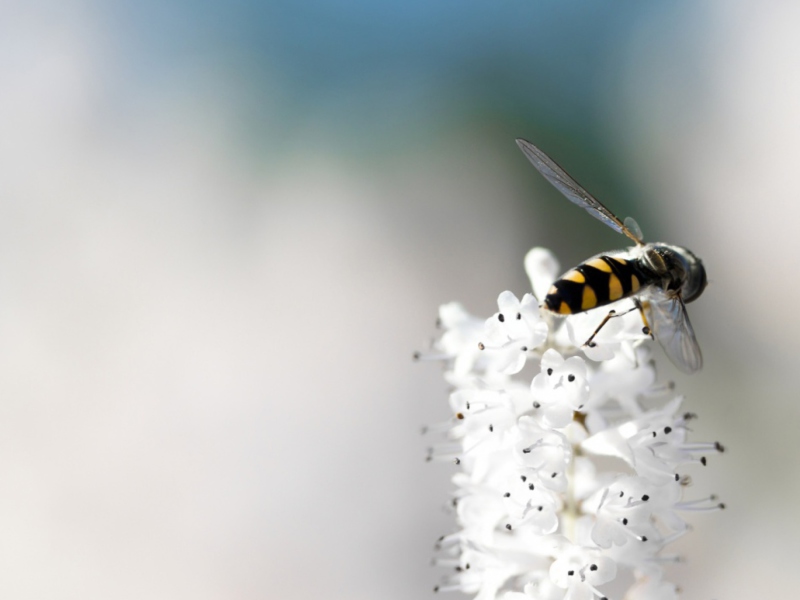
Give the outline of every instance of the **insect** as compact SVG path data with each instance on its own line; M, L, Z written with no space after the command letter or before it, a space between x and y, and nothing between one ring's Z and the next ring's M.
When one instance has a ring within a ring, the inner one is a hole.
M702 355L684 304L699 298L707 284L706 272L701 260L686 248L662 243L645 243L638 225L630 217L622 221L591 195L540 149L525 140L518 139L517 144L528 159L545 178L568 199L614 230L625 235L636 243L636 247L599 254L568 271L551 286L543 302L543 308L559 315L569 315L590 310L624 298L632 298L643 319L645 333L654 336L674 364L683 372L692 373L702 368ZM595 337L609 319L624 314L611 310L585 344L591 347Z

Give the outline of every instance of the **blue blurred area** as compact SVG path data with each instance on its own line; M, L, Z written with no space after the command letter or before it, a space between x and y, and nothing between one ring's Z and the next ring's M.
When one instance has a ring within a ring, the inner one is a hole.
M404 130L445 129L472 119L504 122L518 130L550 127L590 135L598 96L608 85L609 55L643 18L651 18L654 11L670 11L676 7L630 2L623 7L589 1L561 2L534 0L524 2L420 1L393 3L359 1L239 2L114 2L101 7L109 27L124 48L132 77L124 83L138 87L145 80L163 81L172 74L209 64L239 77L245 94L242 121L253 140L262 139L259 123L269 127L271 145L286 139L311 116L323 120L347 146L369 152L386 146L385 136ZM275 100L280 116L278 127L264 111L275 111ZM265 93L271 96L268 104L261 101Z
M452 139L470 132L470 143L497 148L504 162L520 174L520 183L532 191L537 183L558 230L568 226L577 239L575 255L596 249L598 237L615 244L614 235L579 215L534 174L513 143L514 137L527 137L543 147L598 196L623 215L634 214L648 233L654 231L647 211L630 187L625 165L614 162L613 141L608 139L608 106L621 91L625 80L620 60L638 26L658 20L670 28L670 14L680 14L683 2L666 5L630 2L611 5L584 0L573 1L478 2L474 0L413 1L400 3L302 1L298 2L146 2L115 1L95 7L120 53L112 58L114 98L112 111L160 110L172 87L195 90L197 102L234 107L233 118L224 124L256 169L279 170L298 156L329 153L365 172L374 167L391 172L397 155L436 156L436 152L452 152ZM541 244L555 244L558 240L546 234ZM523 203L522 223L532 218ZM192 111L184 96L177 103ZM527 194L520 201L529 203L533 195Z

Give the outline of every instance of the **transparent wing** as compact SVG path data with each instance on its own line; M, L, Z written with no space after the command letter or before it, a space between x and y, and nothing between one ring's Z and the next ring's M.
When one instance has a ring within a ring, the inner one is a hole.
M669 358L681 371L690 374L700 370L703 364L702 355L684 304L680 297L668 297L661 289L654 289L649 299L651 325L655 336Z
M558 165L542 151L532 144L522 139L516 139L517 144L528 159L541 174L568 199L572 202L583 208L593 216L616 231L625 235L638 244L643 244L641 233L636 225L635 232L631 229L581 186Z

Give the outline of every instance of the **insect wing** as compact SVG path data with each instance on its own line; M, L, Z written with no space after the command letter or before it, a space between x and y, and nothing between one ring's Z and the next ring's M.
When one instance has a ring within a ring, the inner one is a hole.
M636 221L631 217L629 216L624 219L624 225L627 230L631 233L639 240L643 240L643 235L640 227Z
M638 244L642 244L641 233L632 231L617 217L581 186L556 163L541 150L525 140L517 139L517 144L528 159L539 172L557 189L568 199L575 204L582 207L593 216L619 233L623 233Z
M702 354L684 304L680 297L669 298L659 290L650 300L650 311L651 323L655 337L660 344L671 361L682 371L688 374L694 373L702 368L703 363Z

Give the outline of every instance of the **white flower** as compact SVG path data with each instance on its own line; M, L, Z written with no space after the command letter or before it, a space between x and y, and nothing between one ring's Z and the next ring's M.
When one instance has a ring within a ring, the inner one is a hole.
M629 542L644 542L660 537L660 533L653 527L654 517L658 517L661 523L675 531L684 531L687 525L674 513L674 508L680 500L682 492L680 483L675 481L656 486L642 477L626 476L618 479L611 485L603 489L599 505L595 513L596 518L591 539L602 548L609 548L613 545L623 545Z
M689 511L712 511L725 507L714 497L686 498L691 469L706 466L707 456L724 450L719 443L696 443L689 440L689 424L695 415L681 411L682 399L667 382L659 382L638 310L608 321L591 349L582 346L606 313L600 310L559 319L541 311L536 298L543 299L560 268L551 253L537 248L529 252L524 262L534 293L519 298L509 291L498 296L498 312L486 320L471 316L457 302L441 306L439 319L443 332L431 353L420 357L445 361L446 379L453 387L449 399L452 418L428 430L444 432L445 440L432 446L429 457L453 461L460 470L453 476L456 531L439 539L436 563L451 570L436 589L465 591L479 600L590 600L606 598L605 586L629 586L623 600L677 600L677 587L664 579L664 564L676 560L664 548L690 531L682 515ZM630 300L609 306L623 313Z
M483 320L477 318L470 315L461 304L454 302L440 306L438 323L444 330L436 345L436 349L441 352L441 356L453 361L453 371L460 375L468 373L473 367L480 356L479 343L483 328Z
M532 380L531 389L535 400L540 406L533 405L537 409L541 408L545 422L555 428L562 428L572 421L573 412L582 410L589 397L589 387L587 383L587 371L585 361L576 355L565 360L555 349L549 349L544 354L541 360L541 372Z
M637 415L641 413L639 399L657 394L659 390L656 385L656 370L648 347L640 346L636 348L629 348L633 358L629 358L626 350L627 346L620 345L621 351L615 356L603 362L593 374L592 381L590 402L593 407L599 407L613 401L621 405L622 409L630 414Z
M530 250L526 255L524 260L525 270L530 280L533 292L535 296L539 301L543 301L546 295L548 290L559 274L560 268L558 261L550 251L543 248L537 247Z
M643 322L639 312L630 300L624 300L617 303L621 306L615 310L619 316L609 320L594 338L591 346L585 345L586 340L593 334L607 313L601 311L578 313L567 320L566 325L570 341L574 346L580 348L587 358L596 361L605 361L616 357L623 358L633 365L636 360L634 349L637 344L649 338L643 331Z
M541 426L530 416L521 416L517 422L518 440L514 447L514 460L519 467L521 473L540 486L559 492L566 490L567 483L565 473L572 457L572 448L564 434L554 429Z
M537 573L531 577L531 580L524 586L523 591L528 600L563 600L565 593L563 589L558 587L550 578L548 573Z
M603 594L598 591L597 587L614 579L617 571L615 562L594 549L570 545L566 545L551 566L549 571L551 580L559 587L567 589L565 600L590 600L596 596L603 598Z
M485 322L483 339L480 344L480 348L486 350L492 369L504 374L516 374L524 367L529 352L542 344L547 338L548 328L541 316L537 300L530 294L525 294L521 302L511 291L504 291L498 298L499 311Z

